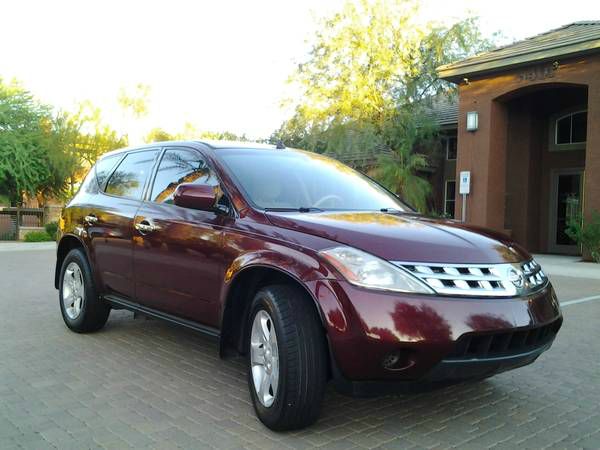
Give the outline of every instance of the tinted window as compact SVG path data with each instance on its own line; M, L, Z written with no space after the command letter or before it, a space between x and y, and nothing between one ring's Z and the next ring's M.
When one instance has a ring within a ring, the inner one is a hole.
M154 182L151 196L151 200L160 203L173 203L173 196L176 189L180 184L185 183L207 184L213 186L219 185L218 179L198 152L192 150L178 149L168 149L163 156L160 163Z
M119 159L123 155L114 155L103 158L99 161L97 163L95 167L96 174L96 178L99 186L102 188L107 178L110 174L115 165Z
M153 162L159 150L152 150L132 153L128 154L122 161L110 177L105 190L108 194L136 199L141 199L143 192L144 184L152 168Z
M448 137L446 140L447 160L456 160L457 156L457 138L455 137Z
M93 166L81 184L78 192L83 192L91 194L98 192L98 185L96 181L95 170Z
M377 210L385 208L407 211L412 211L396 197L371 180L336 160L311 152L285 150L248 150L226 149L218 152L218 157L222 159L251 201L260 208L316 208L328 210Z

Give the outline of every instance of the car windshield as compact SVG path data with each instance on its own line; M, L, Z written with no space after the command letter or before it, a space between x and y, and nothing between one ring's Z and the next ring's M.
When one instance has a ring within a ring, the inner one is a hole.
M336 160L314 153L296 150L270 150L224 149L217 152L218 156L229 170L249 199L258 208L276 210L298 210L308 212L314 210L387 210L393 212L412 212L413 210L376 183L349 167Z

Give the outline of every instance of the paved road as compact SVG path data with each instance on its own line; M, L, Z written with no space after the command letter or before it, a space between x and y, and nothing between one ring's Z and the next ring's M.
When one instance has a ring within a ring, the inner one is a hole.
M52 286L53 250L42 250L0 253L0 449L25 448L216 448L284 449L289 448L449 448L600 448L600 300L570 305L564 309L565 325L554 347L531 366L500 375L483 382L455 386L432 393L372 399L351 399L328 390L321 419L314 427L298 432L279 434L268 431L256 420L249 400L242 361L222 361L217 358L215 344L194 333L158 321L135 319L127 312L113 312L108 324L100 333L80 335L67 331L59 314L57 294ZM553 277L559 293L564 300L600 294L600 280Z

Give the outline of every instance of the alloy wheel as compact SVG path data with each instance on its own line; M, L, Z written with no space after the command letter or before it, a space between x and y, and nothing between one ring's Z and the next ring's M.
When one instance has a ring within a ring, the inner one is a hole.
M269 314L264 310L259 310L255 316L252 326L250 347L250 359L253 383L258 399L263 406L269 408L274 402L277 394L277 390L279 382L279 357L277 339L273 320Z
M62 291L62 299L65 312L69 319L74 320L78 318L81 313L85 296L85 287L83 274L79 265L75 262L70 262L65 270L63 278Z

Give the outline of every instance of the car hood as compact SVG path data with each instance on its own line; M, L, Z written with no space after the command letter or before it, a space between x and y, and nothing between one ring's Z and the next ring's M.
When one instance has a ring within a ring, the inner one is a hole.
M497 263L518 262L531 258L528 252L503 234L451 220L433 219L418 215L396 214L373 212L324 212L320 213L268 212L267 217L273 225L317 236L360 249L390 261L488 264Z

